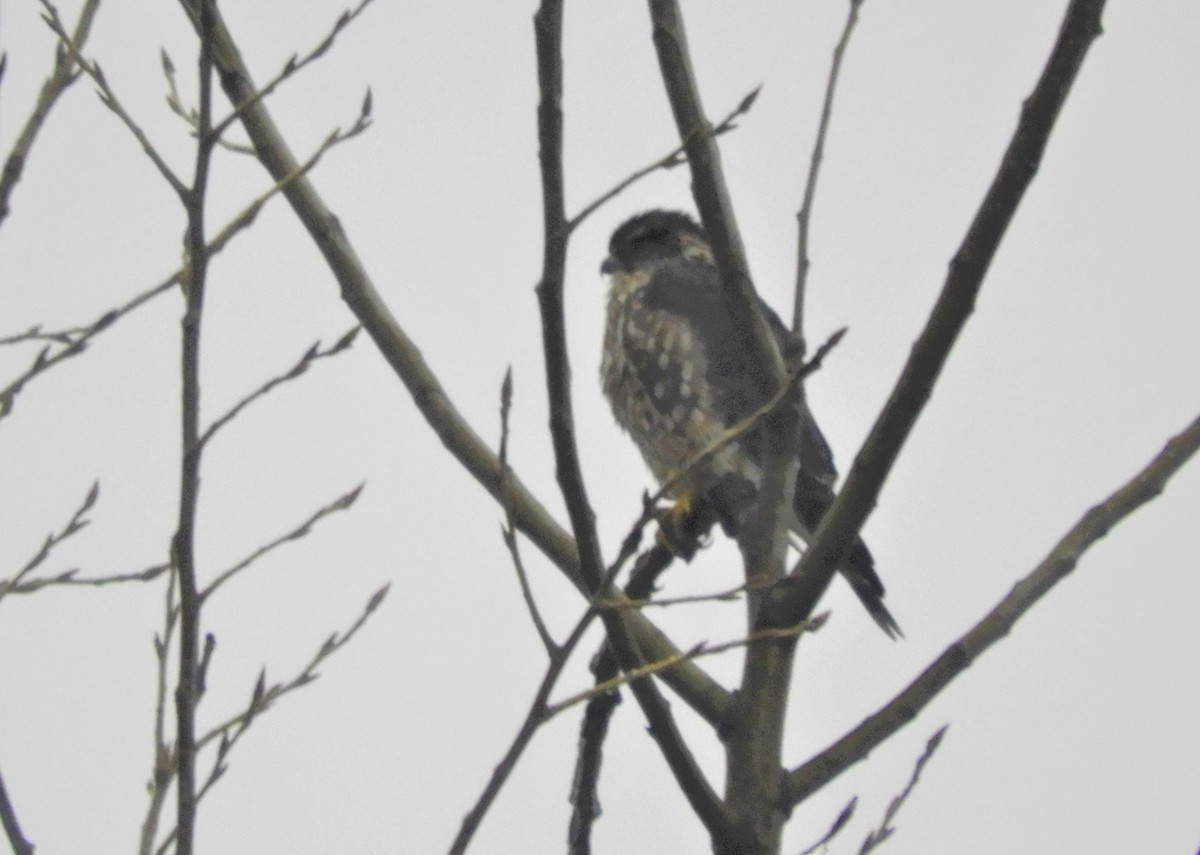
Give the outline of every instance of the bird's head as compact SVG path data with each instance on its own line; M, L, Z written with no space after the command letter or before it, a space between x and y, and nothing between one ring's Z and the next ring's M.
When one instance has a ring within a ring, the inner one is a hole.
M615 230L609 242L609 252L601 267L601 273L631 272L640 268L650 267L662 262L684 258L695 258L711 262L711 251L702 227L685 212L656 209L633 216Z

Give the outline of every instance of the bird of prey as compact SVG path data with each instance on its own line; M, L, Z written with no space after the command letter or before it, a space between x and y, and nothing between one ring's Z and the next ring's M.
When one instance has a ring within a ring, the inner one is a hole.
M686 213L654 209L630 218L614 231L600 272L611 275L601 370L603 389L618 423L630 434L659 484L671 483L675 519L700 519L699 535L718 520L728 535L736 536L751 507L762 479L761 431L749 430L698 465L687 465L762 403L750 360L739 347L731 319L725 309L721 283L708 240L700 226ZM799 463L791 528L806 543L832 503L836 476L831 450L805 403L800 416ZM892 638L902 633L883 601L884 589L865 543L857 538L839 569L877 624ZM791 336L777 315L761 300L758 305L782 353L787 351Z

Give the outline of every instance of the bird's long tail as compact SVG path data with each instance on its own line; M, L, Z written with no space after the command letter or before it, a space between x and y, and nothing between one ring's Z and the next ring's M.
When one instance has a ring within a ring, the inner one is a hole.
M884 586L875 569L874 559L862 538L857 538L838 569L874 620L889 637L895 639L904 636L894 617L883 603ZM833 493L827 486L806 478L803 473L797 483L795 502L795 532L806 544L832 503Z
M903 632L895 619L883 602L885 589L874 568L874 561L865 543L859 537L839 569L840 574L848 581L857 597L880 628L891 638L895 639L903 637ZM797 549L806 544L809 536L808 532L801 526L794 530L798 540Z

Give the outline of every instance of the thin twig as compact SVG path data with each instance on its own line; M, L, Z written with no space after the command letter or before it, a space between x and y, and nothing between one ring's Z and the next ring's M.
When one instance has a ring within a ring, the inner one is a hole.
M33 579L14 584L10 582L0 582L0 594L28 594L50 587L100 587L129 582L142 582L154 580L168 570L169 564L158 564L141 571L94 577L77 577L78 570L73 569L51 577Z
M558 650L558 645L549 632L536 603L521 556L510 503L502 499L506 522L501 528L502 537L513 561L524 601L530 614L531 619L548 655L554 657ZM498 457L502 472L502 496L506 495L507 479L512 476L508 463L509 418L512 402L513 383L511 365L505 374L501 389L501 433Z
M62 45L56 47L54 68L42 87L33 110L18 136L0 172L0 225L4 222L10 211L10 200L15 187L20 180L38 134L61 95L71 86L78 77L74 61ZM81 48L85 45L100 0L86 0L82 8L71 39L72 43ZM0 68L4 60L0 56Z
M243 559L216 576L213 581L199 592L199 597L202 603L207 601L218 589L236 575L267 554L285 544L308 535L315 524L325 517L333 513L346 510L353 506L366 484L361 483L328 504L320 508L302 523L285 533L259 547Z
M589 216L602 206L638 181L657 170L674 168L686 162L684 155L686 144L680 144L668 154L634 172L587 205L567 222L568 232L572 232ZM745 96L742 100L713 130L713 135L718 136L736 128L735 119L749 112L762 89L761 84Z
M238 104L230 114L214 125L213 134L220 138L232 123L239 120L246 110L267 97L282 83L325 54L333 44L340 32L356 19L373 0L361 0L358 6L351 10L343 11L326 37L315 48L302 58L292 55L275 77L258 90L253 98ZM368 89L364 110L365 118L370 116L370 93Z
M825 92L821 115L808 170L802 205L797 215L798 225L797 272L794 299L792 334L803 352L805 341L803 323L807 275L810 264L808 250L810 227L816 189L832 112L832 108L841 67L848 43L856 23L863 0L850 0L848 17L841 36L835 48Z
M69 520L60 531L48 534L38 552L10 579L0 581L0 601L9 593L27 593L32 589L28 588L29 583L22 585L23 580L48 558L55 547L76 534L88 525L90 521L86 519L86 514L94 505L97 500L99 491L99 482L95 481L91 486L82 503ZM62 575L71 576L79 571L72 570Z
M618 610L639 609L711 602L725 602L738 600L751 587L748 583L711 594L686 595L674 597L635 599L625 599L615 602L599 602L597 607Z
M19 344L38 341L62 344L70 344L79 335L85 332L85 328L73 328L59 331L43 332L41 324L37 324L24 332L0 337L0 346Z
M175 771L175 759L173 750L167 742L166 727L168 684L168 667L170 647L178 619L178 611L175 604L176 582L176 571L172 565L164 597L164 620L161 634L156 634L154 641L156 664L156 690L153 759L150 779L147 784L150 800L145 817L142 824L138 851L139 855L152 855L158 827Z
M830 828L823 837L801 852L800 855L813 855L817 850L827 846L838 833L846 826L853 815L857 805L858 797L854 795L835 819Z
M493 802L508 779L536 731L547 719L547 704L549 697L563 670L588 627L598 614L596 609L588 608L576 623L574 628L561 645L557 645L551 653L549 663L520 728L501 761L495 768L484 790L465 816L449 851L449 855L461 855L465 852Z
M708 462L725 447L751 430L765 417L771 414L787 399L798 384L821 367L826 356L843 338L847 330L843 327L832 334L809 361L790 371L776 392L764 404L728 429L684 464L678 472L666 481L651 498L652 505L662 500L692 471Z
M733 649L750 646L757 642L772 639L793 638L805 632L816 632L826 623L828 616L827 611L792 627L762 629L740 638L716 644L700 642L687 651L628 670L610 679L548 706L545 717L550 718L577 704L647 677L678 666L681 662L719 654Z
M1060 581L1072 572L1086 551L1123 520L1162 492L1167 482L1200 448L1200 415L1185 430L1168 441L1165 448L1134 477L1099 504L1089 509L1033 570L1015 585L1009 594L963 636L951 645L897 696L832 745L788 774L787 803L795 806L866 755L912 719L976 659L1011 631L1016 622Z
M175 174L154 146L147 135L121 104L115 93L109 85L98 63L82 56L81 48L67 32L57 10L49 0L40 0L45 12L43 19L70 53L72 59L96 84L101 102L120 118L166 181L185 205L191 191Z
M43 339L63 344L64 348L51 355L48 348L42 350L29 368L0 391L0 420L11 413L17 395L31 380L64 361L85 351L92 338L111 327L114 323L160 295L174 289L182 281L186 271L181 268L155 286L136 295L118 307L107 311L89 325L42 334L39 326L21 334L4 339L3 343ZM323 155L336 145L357 135L363 129L357 124L348 131L336 130L328 136L304 164L275 183L249 204L224 227L209 244L206 251L210 258L222 251L233 238L252 225L267 202L293 182L301 178L317 165Z
M160 50L160 59L168 90L166 98L169 108L184 120L192 130L194 135L198 120L198 114L195 108L185 107L177 85L174 64L165 48ZM252 156L256 154L252 145L232 142L222 136L217 139L217 144L224 149L237 154Z
M205 446L215 433L239 414L243 409L281 385L304 375L313 363L321 359L335 356L349 349L361 327L356 326L343 335L330 347L322 350L319 339L304 353L291 368L269 380L253 392L247 395L222 416L218 418L204 431L199 440L200 446Z
M928 739L924 750L916 762L910 778L903 790L891 801L879 826L870 832L859 851L859 855L866 855L877 848L894 833L895 828L891 825L899 811L918 783L922 770L939 746L949 725L944 725Z
M255 721L285 696L315 681L319 675L317 668L335 653L348 644L382 603L390 589L390 583L373 592L364 609L349 628L343 632L330 635L300 672L286 682L267 685L265 667L260 673L246 707L240 712L208 731L196 741L198 750L217 742L217 755L203 785L199 789L196 798L198 803L219 780L227 768L228 758L232 750ZM177 829L173 829L164 839L155 851L157 855L163 855L176 839Z

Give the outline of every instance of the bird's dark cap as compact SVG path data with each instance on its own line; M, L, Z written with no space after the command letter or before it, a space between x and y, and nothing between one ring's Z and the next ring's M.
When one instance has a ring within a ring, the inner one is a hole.
M704 229L686 212L660 209L653 209L630 217L613 232L609 244L609 254L602 264L600 272L608 274L631 267L638 257L656 255L659 249L671 252L678 251L678 235L689 234L705 241Z

